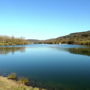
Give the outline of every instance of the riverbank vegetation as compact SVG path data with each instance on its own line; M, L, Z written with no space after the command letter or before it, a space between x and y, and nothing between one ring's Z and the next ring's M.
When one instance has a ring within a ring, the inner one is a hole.
M0 45L18 45L33 44L71 44L86 45L90 45L90 31L87 31L85 32L71 33L71 34L64 36L52 39L44 40L29 39L27 40L22 38L18 38L5 36L0 36Z
M4 46L9 45L23 45L28 44L28 41L23 38L18 38L5 36L0 36L0 45L6 45Z
M44 40L38 42L38 43L51 44L72 44L85 45L90 45L90 31L87 31L85 32L71 33L71 34L64 36L52 39Z
M17 79L17 77L15 73L13 73L11 74L6 77L0 76L0 90L45 90L47 89L42 89L34 87L29 86L25 85L30 81L26 78L23 78Z

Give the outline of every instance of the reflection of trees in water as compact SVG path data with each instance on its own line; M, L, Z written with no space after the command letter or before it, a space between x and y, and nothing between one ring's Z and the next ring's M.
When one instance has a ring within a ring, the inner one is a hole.
M0 47L0 54L3 54L14 53L18 51L23 52L25 52L25 47Z
M78 54L83 55L90 56L90 47L84 48L78 48L80 47L74 48L68 48L56 47L51 47L51 48L61 51L65 51L69 52L73 54Z
M65 50L69 51L71 53L77 54L90 56L90 48L69 48Z

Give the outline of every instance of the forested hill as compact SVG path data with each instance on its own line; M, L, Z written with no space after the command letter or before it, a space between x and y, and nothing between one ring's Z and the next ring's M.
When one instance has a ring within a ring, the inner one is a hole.
M44 43L57 44L61 43L64 44L77 44L86 45L90 45L90 30L85 32L72 33L68 35L60 37L53 39L51 39L43 41Z
M72 33L68 35L56 38L52 39L44 40L40 40L30 39L26 40L22 38L18 38L5 36L0 36L0 45L22 45L34 43L36 44L39 43L53 44L61 44L59 43L66 44L75 44L86 45L90 45L90 29L89 31L83 32Z
M6 36L0 36L0 45L21 45L28 44L28 41L22 38L18 38Z

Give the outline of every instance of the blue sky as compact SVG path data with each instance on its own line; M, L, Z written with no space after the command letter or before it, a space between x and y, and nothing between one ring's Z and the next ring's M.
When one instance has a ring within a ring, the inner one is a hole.
M66 35L73 32L78 32L90 30L90 0L0 0L0 35L7 35L11 36L22 37L34 39L43 39L54 38L60 36Z

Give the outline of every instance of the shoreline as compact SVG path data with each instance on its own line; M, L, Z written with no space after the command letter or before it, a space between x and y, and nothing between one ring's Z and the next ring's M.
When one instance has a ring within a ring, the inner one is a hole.
M30 86L28 85L23 84L25 83L20 83L18 80L8 79L8 76L6 77L0 75L0 89L3 90L47 90L42 88Z

